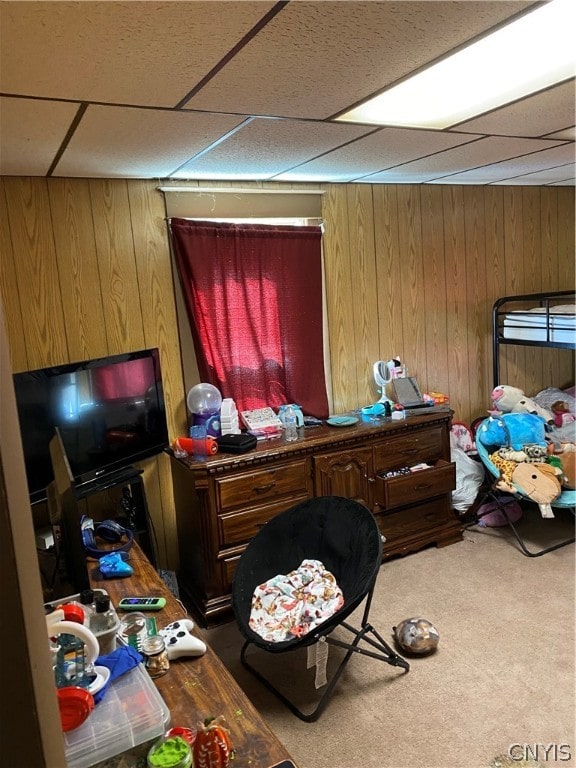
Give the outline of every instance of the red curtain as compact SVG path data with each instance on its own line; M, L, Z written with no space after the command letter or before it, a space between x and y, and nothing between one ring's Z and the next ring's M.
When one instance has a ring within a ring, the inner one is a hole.
M303 227L218 223L172 219L171 226L173 248L192 330L201 380L217 387L224 397L233 397L239 410L269 406L276 407L291 402L301 405L304 413L324 419L328 414L323 358L321 247L321 231L319 227Z

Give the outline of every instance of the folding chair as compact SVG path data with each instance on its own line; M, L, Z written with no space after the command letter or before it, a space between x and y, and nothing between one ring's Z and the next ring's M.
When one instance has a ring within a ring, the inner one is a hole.
M233 581L232 602L237 623L245 641L241 651L241 662L254 675L298 717L307 722L315 721L325 708L344 669L354 653L365 655L409 671L409 664L389 646L368 621L372 596L382 557L382 539L375 519L370 511L358 502L336 496L324 496L303 502L272 519L256 535L240 558ZM305 635L278 642L268 642L250 628L249 622L255 588L277 575L290 573L299 567L304 559L318 559L334 576L344 595L344 604L339 610ZM343 648L346 652L313 711L306 713L298 707L246 659L247 651L250 645L273 654L281 654L314 644L324 642ZM345 619L366 600L360 628L353 627ZM350 634L351 643L331 636L338 626Z
M495 445L487 446L482 440L482 421L477 427L475 439L478 456L492 481L492 485L486 492L484 496L477 506L478 510L489 498L494 502L506 521L524 555L528 557L538 557L575 542L574 536L535 551L529 549L514 522L509 515L501 492L495 489L494 485L500 477L500 471L493 463L490 458L490 452L495 450ZM552 508L563 509L570 509L575 515L576 503L576 490L564 490L551 504ZM533 501L518 489L517 493L504 495L504 499L513 497L520 501ZM473 524L477 523L483 516L476 514L476 519Z

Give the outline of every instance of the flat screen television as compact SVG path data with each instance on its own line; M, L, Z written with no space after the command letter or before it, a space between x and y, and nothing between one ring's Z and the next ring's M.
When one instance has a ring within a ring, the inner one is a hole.
M49 444L58 426L75 485L81 487L161 452L168 446L168 433L158 348L128 353L14 374L14 383L31 504L47 499L46 488L53 478Z

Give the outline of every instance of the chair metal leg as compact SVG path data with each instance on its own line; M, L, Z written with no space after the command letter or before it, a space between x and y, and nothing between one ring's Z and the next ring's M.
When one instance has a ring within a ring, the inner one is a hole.
M576 539L572 537L547 547L541 549L537 551L532 551L527 548L524 541L507 512L504 504L501 504L498 496L492 490L486 491L482 504L486 499L491 498L497 504L498 508L504 516L521 550L525 556L533 558L538 557L568 545L574 543ZM466 526L467 528L476 525L483 515L476 515L476 519L471 523Z
M361 629L357 629L345 622L341 622L338 626L346 629L354 635L354 640L350 643L343 642L331 636L318 636L318 642L325 642L348 650L328 683L315 709L311 712L305 713L292 702L246 660L246 651L252 643L249 639L243 645L240 656L243 666L258 678L263 685L285 704L291 712L305 722L315 722L325 708L337 682L354 652L383 661L391 665L402 667L406 673L410 668L409 663L396 653L392 649L366 620L367 615L365 611ZM375 652L359 647L360 641L364 641L377 650ZM368 636L372 634L376 640Z

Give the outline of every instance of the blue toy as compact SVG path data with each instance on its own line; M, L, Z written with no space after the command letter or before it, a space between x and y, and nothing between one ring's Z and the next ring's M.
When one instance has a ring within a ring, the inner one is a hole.
M478 434L484 446L498 448L502 446L508 446L520 451L525 445L534 444L546 447L545 430L545 420L539 415L528 413L505 413L495 417L491 416L482 422L478 429Z
M125 552L117 552L119 551L102 556L99 560L99 568L104 578L117 578L130 576L134 572L132 567L126 561L128 554Z

